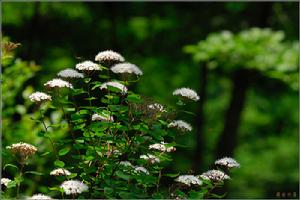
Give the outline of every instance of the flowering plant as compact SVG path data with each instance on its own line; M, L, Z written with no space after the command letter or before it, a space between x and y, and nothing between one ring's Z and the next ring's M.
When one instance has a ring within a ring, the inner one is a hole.
M224 172L231 168L240 166L233 158L225 158L217 160L215 164L222 168L208 171L200 175L187 174L183 175L169 173L166 169L167 163L172 161L172 152L176 151L176 144L174 140L177 134L181 132L185 133L192 130L192 125L182 120L176 119L177 109L162 105L133 92L131 88L143 73L139 67L125 61L124 57L114 51L105 51L100 53L94 58L98 63L90 61L85 61L76 65L76 69L66 69L58 73L58 77L45 83L46 92L34 92L28 98L40 108L40 118L35 120L43 125L44 131L39 135L49 140L52 146L52 153L55 157L52 171L47 173L35 172L36 175L55 176L57 180L57 185L48 187L51 192L47 195L39 194L34 195L29 199L51 199L50 195L56 198L90 198L94 199L113 198L124 198L128 199L145 198L200 198L219 197L213 194L213 189L222 185L224 181L231 178ZM26 166L29 161L29 157L34 155L39 150L35 146L25 143L18 143L7 147L16 158L20 166L12 165L19 169L19 175L12 180L5 178L1 179L1 184L8 188L17 187L15 197L20 197L20 186L26 174ZM196 101L200 98L194 90L187 88L175 89L173 95L179 97L178 106L191 102ZM62 110L64 117L58 124L50 124L46 122L47 112L41 108L46 101L51 102L51 109ZM54 127L63 127L68 125L66 138L57 141L53 139Z

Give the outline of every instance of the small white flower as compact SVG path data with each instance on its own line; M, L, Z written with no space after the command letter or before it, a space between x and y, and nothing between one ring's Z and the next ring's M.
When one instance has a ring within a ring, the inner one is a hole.
M194 185L202 185L202 181L200 179L193 175L182 175L180 176L176 179L174 180L176 181L184 184L189 186Z
M157 103L152 104L148 105L148 108L154 110L161 112L166 112L166 111L162 105Z
M141 172L149 175L149 171L145 168L140 166L136 166L134 169L134 170L136 173L140 173Z
M190 99L194 101L198 101L200 98L197 93L193 90L189 88L178 88L180 89L176 89L173 93L173 95L177 95Z
M50 175L58 176L71 175L71 172L67 170L62 168L57 168L59 169L56 169L50 172Z
M229 168L235 168L233 167L239 168L240 166L240 165L237 161L232 158L228 157L224 157L224 158L219 159L215 161L216 166L217 165L220 165L225 166Z
M50 200L53 199L49 196L43 195L45 194L35 194L31 197L25 198L28 200Z
M121 161L119 164L126 167L133 167L131 168L135 167L128 161Z
M182 120L175 120L169 124L168 127L175 127L183 131L190 131L192 130L192 126L184 121Z
M217 182L222 181L228 179L230 179L230 177L223 172L219 170L210 170L204 173L199 176L200 177L206 180L216 181Z
M108 62L113 63L124 62L125 60L123 56L122 56L118 53L111 50L108 50L100 52L96 55L95 60L100 62L103 63Z
M110 81L112 82L107 82L103 83L100 87L101 91L103 89L107 89L109 85L110 86L116 88L122 91L122 93L127 93L128 89L124 85L120 83L115 81Z
M65 181L61 184L60 188L62 188L67 195L74 194L79 194L88 190L88 186L82 182L77 180L68 180L70 181Z
M63 78L84 78L84 75L83 74L76 71L77 70L66 68L68 69L65 69L59 72L57 75Z
M8 183L12 181L11 179L5 178L1 178L1 186L2 184L5 185L7 188Z
M141 155L140 158L143 159L144 159L150 162L152 164L161 162L159 161L161 160L157 157L151 154L146 154L148 155Z
M129 63L122 63L114 65L111 69L114 73L121 74L125 73L139 75L143 75L143 73L136 65Z
M51 96L46 94L47 93L39 92L36 92L32 93L29 97L29 99L33 102L39 102L49 100L51 101L52 100Z
M167 146L164 146L168 144L163 142L161 143L157 143L150 145L149 144L149 149L152 149L157 150L163 152L171 152L176 151L176 148L174 147L165 147Z
M72 84L68 82L61 79L55 79L51 80L45 83L44 86L51 88L55 88L56 87L61 88L65 87L69 88L73 88Z
M112 122L114 121L113 117L108 114L102 113L100 114L93 114L92 117L92 121L101 121L108 122Z
M95 71L102 70L100 66L98 64L94 63L91 61L86 61L82 62L78 64L76 64L76 69L83 71Z
M35 154L35 153L37 150L38 149L34 146L30 144L21 142L20 143L16 143L11 145L12 146L9 146L5 147L13 152L11 153L18 154L22 157L26 158L28 156Z

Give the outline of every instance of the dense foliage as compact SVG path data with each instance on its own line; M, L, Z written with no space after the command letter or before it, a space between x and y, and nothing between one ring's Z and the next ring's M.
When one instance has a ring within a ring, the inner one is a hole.
M44 91L43 84L67 67L73 68L75 64L87 59L92 59L99 49L114 49L122 53L141 68L144 74L139 80L138 84L131 83L130 91L147 96L165 105L175 105L175 98L169 93L175 88L186 86L194 88L201 97L199 101L181 106L185 111L194 112L196 116L181 112L177 112L177 118L185 120L191 123L193 130L187 134L179 134L175 137L176 151L171 153L173 162L165 162L165 169L173 174L199 174L211 168L212 163L223 154L229 156L228 152L241 163L241 168L230 175L232 180L227 182L223 191L215 191L219 194L227 193L226 198L257 198L298 197L299 173L299 163L298 66L291 63L298 63L298 46L292 44L297 43L299 36L299 2L121 2L13 2L3 1L2 6L2 28L3 34L10 37L10 41L22 44L1 64L2 76L2 148L21 141L35 145L39 149L25 168L30 171L50 172L56 159L51 152L51 143L42 136L43 125L32 120L40 118L39 107L29 100L28 96L35 91ZM20 189L24 195L29 196L36 193L49 193L49 185L54 186L60 183L54 178L48 179L43 176L27 173ZM54 109L50 103L44 102L41 107L45 112L45 124L60 123L64 115L61 109ZM17 162L7 150L2 150L2 177L14 178L18 171L12 167L4 168L5 164ZM53 141L59 141L69 135L67 123L64 127L51 127ZM238 90L244 81L248 82L243 104L234 102ZM266 29L266 37L256 40L257 33ZM192 43L195 51L190 55L184 53ZM198 54L205 54L210 60L196 58ZM63 161L68 165L69 152ZM242 34L255 34L242 39ZM229 34L231 38L224 41L223 37ZM229 62L224 62L222 55L226 56ZM204 75L206 75L206 84L202 84ZM239 106L240 112L231 112ZM281 65L281 58L286 61ZM273 55L271 49L276 49ZM241 71L243 76L237 76ZM231 128L235 125L235 131Z
M64 199L64 194L69 195L73 198L91 198L95 199L110 198L199 198L220 197L212 192L214 188L222 186L223 182L231 177L219 170L210 170L198 176L174 174L164 170L166 163L172 161L172 154L176 149L174 140L178 132L191 132L192 126L182 120L174 120L179 112L187 112L181 109L163 106L133 92L127 89L132 85L136 83L143 72L135 65L128 63L124 63L124 57L112 51L105 51L98 54L95 59L102 64L97 64L90 61L85 61L76 65L77 69L85 73L80 73L72 69L65 69L58 73L59 78L51 80L44 84L49 93L35 92L30 95L29 99L36 104L40 116L32 119L37 123L41 123L44 128L38 135L51 143L52 151L41 152L43 157L51 153L55 158L52 166L58 168L48 172L27 170L27 165L32 164L29 159L39 150L34 146L21 142L13 144L7 147L7 152L15 156L16 165L12 163L5 163L4 169L8 167L16 169L13 181L3 177L0 182L7 187L3 194L5 198L13 197L22 198L20 187L27 174L32 174L49 179L53 176L57 176L57 182L62 184L58 186L49 187L49 191L58 191L51 194L58 198L60 193ZM198 101L199 97L193 90L186 88L181 88L174 91L173 95L180 97L177 106L182 106L189 102ZM230 168L239 167L238 163L230 158L219 159L215 164L222 167L226 171ZM49 117L49 110L61 110L64 116L56 123L44 121ZM59 140L54 140L53 136L58 129L67 127L67 135ZM32 199L42 198L39 196L31 196ZM18 190L9 190L16 187Z

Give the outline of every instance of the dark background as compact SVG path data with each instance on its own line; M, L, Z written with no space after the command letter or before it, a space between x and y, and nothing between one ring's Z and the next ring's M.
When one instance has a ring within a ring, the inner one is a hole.
M26 104L23 91L28 91L34 88L41 90L44 82L52 78L58 71L67 67L73 68L77 62L87 59L93 60L98 51L111 49L121 53L128 61L137 64L145 73L137 86L136 91L165 104L170 104L176 102L171 92L176 88L185 86L200 90L201 76L201 67L193 61L191 56L183 52L183 47L205 39L209 33L229 30L235 33L253 27L269 27L274 30L281 30L285 33L286 41L298 40L299 31L299 2L187 2L139 2L85 2L53 3L29 2L25 3L5 2L2 6L2 34L13 42L18 42L22 44L16 51L17 57L27 61L34 61L39 67L35 74L28 77L13 95L13 102L2 109L7 113L3 132L5 139L3 146L22 139L41 142L29 126L29 121L24 112L20 111L20 105ZM279 193L296 192L298 198L299 173L298 150L298 91L284 87L279 93L276 84L271 83L255 84L248 89L236 123L236 128L229 128L229 132L233 132L237 142L233 145L231 150L219 148L223 140L230 141L233 136L229 135L224 138L224 128L232 94L232 83L230 78L211 73L208 78L206 101L199 117L199 104L192 104L188 110L198 113L196 117L187 118L195 128L193 132L179 137L177 142L187 147L179 149L174 155L175 162L171 168L182 173L192 170L199 173L210 169L214 160L220 156L218 150L237 159L241 164L241 168L233 171L232 178L227 187L229 198L276 198ZM33 186L25 192L43 191L43 186ZM10 81L17 81L23 72L19 71ZM11 94L3 88L3 96Z

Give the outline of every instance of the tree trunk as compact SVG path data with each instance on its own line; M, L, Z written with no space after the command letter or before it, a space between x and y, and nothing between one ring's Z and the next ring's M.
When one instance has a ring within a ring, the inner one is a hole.
M235 73L232 79L233 85L232 95L228 109L225 115L225 119L224 128L219 140L216 154L217 158L225 156L232 156L236 144L237 138L237 134L241 116L243 108L245 103L246 97L246 93L250 83L249 78L250 74L249 74L248 70L242 69L235 72Z
M196 120L196 129L197 133L196 138L196 151L195 149L193 168L195 172L199 172L201 169L201 165L203 158L202 159L203 154L204 144L203 139L204 141L203 134L204 115L203 112L204 103L206 100L206 88L207 82L208 70L206 65L205 65L201 67L200 74L200 87L199 91L200 99L198 104Z

